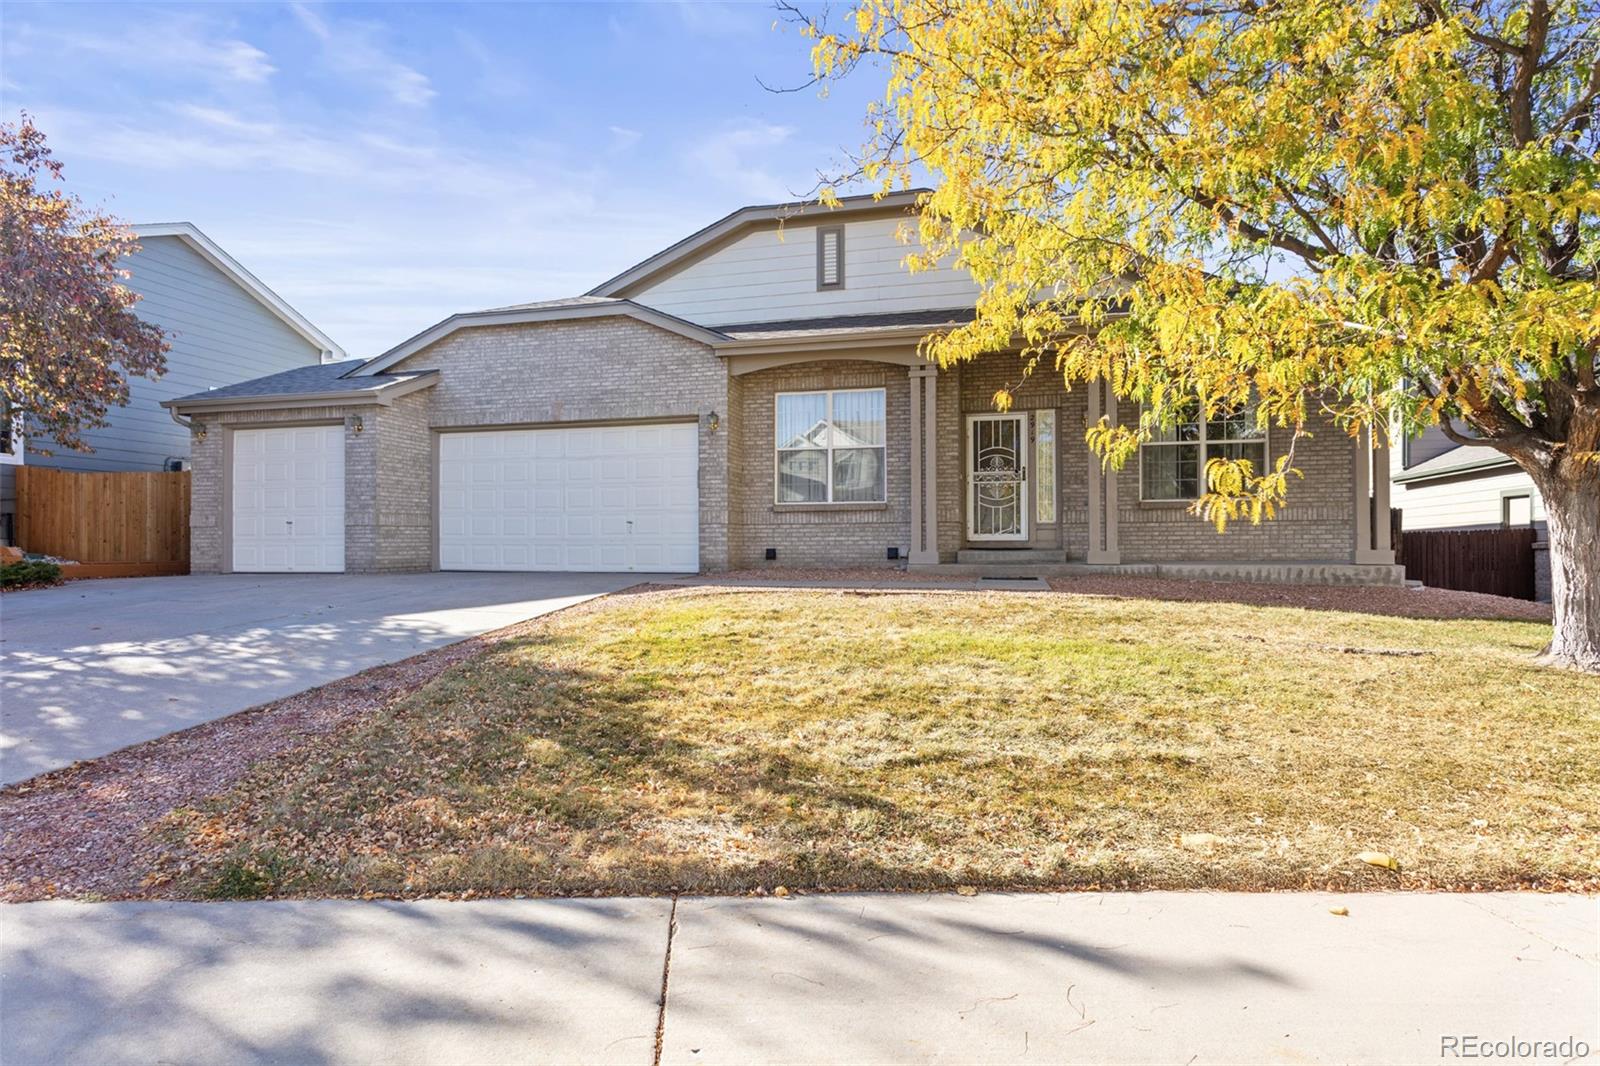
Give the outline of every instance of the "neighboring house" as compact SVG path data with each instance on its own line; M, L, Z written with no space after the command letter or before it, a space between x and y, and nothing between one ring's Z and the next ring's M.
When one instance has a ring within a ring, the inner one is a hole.
M1097 385L1068 392L1046 368L1023 383L1014 352L940 370L917 354L922 337L971 318L977 287L954 268L908 273L900 232L914 216L914 192L852 199L833 209L794 204L742 208L578 297L454 315L373 359L302 369L168 402L193 424L192 564L196 571L621 570L686 572L772 565L997 567L1004 575L1087 565L1259 579L1398 582L1385 524L1388 455L1356 445L1329 423L1298 447L1296 464L1307 473L1279 520L1218 533L1186 512L1211 454L1275 459L1290 442L1286 430L1259 436L1246 418L1191 423L1149 446L1122 472L1105 472L1083 444L1085 426L1103 415L1130 422L1138 413ZM990 399L1002 383L1015 389L1015 410L997 414Z
M1468 530L1533 527L1539 534L1534 553L1536 597L1549 600L1549 563L1546 530L1547 519L1542 499L1530 476L1502 452L1487 446L1455 444L1435 426L1391 452L1392 506L1401 510L1403 530Z
M133 226L142 248L119 264L131 274L124 284L143 298L133 307L139 317L166 330L169 346L166 374L155 380L131 376L129 404L108 410L108 425L87 431L82 438L93 451L77 452L41 441L52 454L27 449L18 427L7 426L0 444L0 532L9 544L15 504L15 466L25 464L75 470L154 471L180 469L190 458L190 434L161 406L165 400L269 374L341 358L344 351L189 222Z

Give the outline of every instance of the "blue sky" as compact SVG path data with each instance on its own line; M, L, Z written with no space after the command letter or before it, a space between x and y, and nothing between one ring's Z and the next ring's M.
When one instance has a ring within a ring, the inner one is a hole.
M0 9L0 85L6 122L26 108L47 134L73 191L130 222L191 220L356 356L372 355L455 311L575 294L738 206L800 195L862 141L865 103L881 86L861 77L821 99L814 90L773 95L756 82L798 84L810 72L807 43L791 29L775 31L769 4L32 4L7 1Z

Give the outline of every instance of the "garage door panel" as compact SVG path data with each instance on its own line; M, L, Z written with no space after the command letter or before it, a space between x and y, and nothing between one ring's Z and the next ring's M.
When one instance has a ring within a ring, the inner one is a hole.
M344 570L344 497L343 426L240 430L233 432L233 462L230 470L232 499L232 569L241 572L283 571L336 572Z
M440 565L446 569L633 570L693 572L698 569L698 435L693 424L533 430L473 431L443 435L440 444ZM493 485L497 491L488 496L479 491L480 484ZM534 458L510 462L506 457L518 454Z

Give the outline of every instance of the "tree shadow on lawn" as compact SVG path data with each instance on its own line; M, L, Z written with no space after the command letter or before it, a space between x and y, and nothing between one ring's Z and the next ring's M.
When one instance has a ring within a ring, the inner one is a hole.
M990 839L987 819L1007 796L968 797L973 774L1011 773L969 752L932 751L911 776L885 782L883 767L797 750L790 740L817 712L775 713L744 689L725 693L726 706L703 708L710 697L687 678L631 667L625 655L613 671L555 665L562 638L541 632L509 641L309 753L244 782L185 826L223 824L229 848L201 847L197 868L178 882L179 894L218 897L333 895L742 893L776 888L929 890L971 884L992 887L1294 887L1306 876L1291 866L1224 864L1174 851L1157 869L1141 868L1131 851L1107 848L1066 861L1044 855L1053 839L1029 820L1063 816L1037 795L1021 802L1003 840ZM1168 763L1159 750L1136 756L1159 767L1169 790L1206 767ZM1066 816L1101 835L1124 814L1113 806L1090 819L1080 812ZM1394 887L1378 873L1356 870L1350 887Z
M728 738L726 745L689 735L670 720L670 696L691 697L687 686L652 673L611 673L553 667L544 654L557 638L535 633L508 642L323 745L248 779L197 815L203 821L217 814L235 829L236 847L203 857L199 871L181 880L187 891L219 898L273 894L594 893L728 892L840 876L835 888L954 884L950 877L910 877L905 869L842 851L870 848L871 838L848 831L851 819L894 820L905 813L871 788L839 780L837 766L786 746L783 739Z

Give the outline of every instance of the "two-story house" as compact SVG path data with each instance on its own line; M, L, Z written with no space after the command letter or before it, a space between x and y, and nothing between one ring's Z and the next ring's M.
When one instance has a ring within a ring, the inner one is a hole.
M166 402L193 426L192 566L196 571L599 570L687 572L749 567L898 565L1036 572L1087 567L1270 580L1398 582L1387 526L1388 456L1327 425L1296 452L1306 476L1278 521L1217 532L1188 513L1208 456L1246 454L1265 466L1289 444L1287 431L1260 431L1248 416L1182 424L1121 471L1106 471L1084 445L1084 428L1103 416L1131 421L1138 413L1101 386L1072 389L1043 371L1016 388L1015 408L996 413L990 401L998 385L1020 385L1020 361L1007 351L944 369L925 362L917 347L923 336L971 317L978 289L964 272L949 268L910 273L904 263L916 193L850 199L832 210L802 203L742 208L574 298L458 313L374 358L298 369Z
M170 344L165 375L155 379L131 377L129 403L109 410L107 425L87 431L83 440L93 450L80 452L54 447L30 451L18 425L6 424L0 432L0 537L12 544L16 465L28 464L74 470L151 471L182 469L190 459L190 433L161 406L163 401L268 374L342 358L342 349L189 222L133 226L142 247L120 264L131 274L124 284L142 297L134 309L141 318L163 328Z

